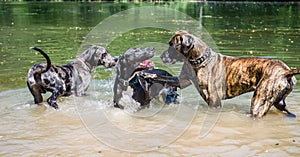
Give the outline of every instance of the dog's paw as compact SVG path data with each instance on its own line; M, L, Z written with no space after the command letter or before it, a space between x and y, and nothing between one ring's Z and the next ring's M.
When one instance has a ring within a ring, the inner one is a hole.
M296 115L292 113L287 113L286 115L287 117L296 118Z
M58 103L53 103L49 105L51 106L55 109L57 110L59 108L57 104Z

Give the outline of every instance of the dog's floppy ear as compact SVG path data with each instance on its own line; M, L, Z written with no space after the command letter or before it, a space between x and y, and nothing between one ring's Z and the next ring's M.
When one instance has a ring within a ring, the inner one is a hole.
M177 34L173 36L171 40L169 42L169 46L173 47L179 52L185 54L191 49L194 47L194 40L193 36L192 36L185 31L181 31L177 32Z
M192 49L194 46L194 40L192 36L188 35L183 35L181 36L182 40L181 42L182 46L182 50L184 54L188 53L188 51Z

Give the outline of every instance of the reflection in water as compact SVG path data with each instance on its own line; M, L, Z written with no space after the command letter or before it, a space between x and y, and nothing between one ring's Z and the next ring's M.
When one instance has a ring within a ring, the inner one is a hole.
M67 60L75 58L78 53L77 49L88 32L102 20L117 12L134 7L148 5L157 5L176 9L186 13L194 18L199 19L200 3L162 3L158 4L144 3L121 4L117 3L43 3L15 4L1 3L0 46L0 101L0 156L19 156L23 155L34 156L60 156L97 155L110 156L122 154L127 157L133 155L122 152L122 148L114 149L96 139L81 120L78 109L88 115L105 113L109 118L111 123L120 128L134 132L149 132L162 127L170 118L176 123L175 128L186 122L183 117L174 118L173 114L177 111L179 105L163 106L159 116L151 116L151 118L137 118L111 106L112 93L110 84L103 80L109 80L112 70L97 69L94 73L96 79L101 79L103 82L91 87L88 96L78 98L73 96L59 99L62 108L57 111L45 105L32 105L33 100L28 90L24 88L27 70L34 64L44 60L27 48L30 46L37 46L46 50L54 63L60 65L65 64ZM205 137L201 133L205 119L208 115L206 105L191 88L181 91L181 94L187 94L181 104L190 110L196 111L195 117L185 132L180 137L175 137L173 142L165 146L160 146L157 138L147 137L151 144L157 144L157 149L143 153L153 156L190 156L194 155L217 156L236 156L236 154L248 156L260 155L273 156L300 156L300 137L299 118L292 119L286 117L274 108L261 120L255 121L248 117L252 93L246 94L236 98L224 101L224 107L214 128ZM274 58L282 60L292 67L299 67L299 44L300 40L299 19L299 5L288 3L265 3L261 4L245 3L204 3L203 8L203 24L216 42L221 53L234 56L254 56ZM166 43L174 32L155 29L138 29L124 34L108 46L111 54L118 55L130 47L149 41ZM297 85L293 92L287 97L288 108L299 117L300 113L300 91ZM99 126L102 135L108 138L113 137L113 131ZM136 114L148 114L152 111L156 111L156 106L151 107ZM89 122L95 124L102 121L91 115ZM174 131L170 130L165 136L174 136ZM176 71L180 70L180 65L169 69ZM139 143L132 143L132 146L139 146ZM116 142L122 142L122 137ZM155 65L162 66L159 62Z

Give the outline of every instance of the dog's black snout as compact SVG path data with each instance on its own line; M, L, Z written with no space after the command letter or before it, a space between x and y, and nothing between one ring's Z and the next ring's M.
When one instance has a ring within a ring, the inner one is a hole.
M155 48L153 47L148 47L144 49L145 51L150 52L154 52L155 50Z
M116 64L115 60L114 62L110 63L110 67L117 65Z
M149 47L149 48L150 51L154 51L156 49L153 47Z
M119 59L119 56L113 56L113 59L116 63Z

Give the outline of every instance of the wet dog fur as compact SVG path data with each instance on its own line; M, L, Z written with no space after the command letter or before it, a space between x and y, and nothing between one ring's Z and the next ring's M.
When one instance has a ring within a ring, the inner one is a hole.
M48 104L57 110L58 108L56 101L59 96L68 96L74 93L76 96L80 96L84 95L89 86L91 79L91 73L93 69L97 66L102 65L108 68L114 66L116 62L115 58L110 55L104 47L98 46L92 46L84 51L73 63L61 66L56 66L51 64L51 61L48 55L40 49L36 47L32 47L30 48L37 51L43 55L47 62L45 63L40 63L33 65L33 67L29 69L27 79L27 86L31 93L34 98L34 103L38 104L43 101L42 93L51 92L52 94L47 100Z

